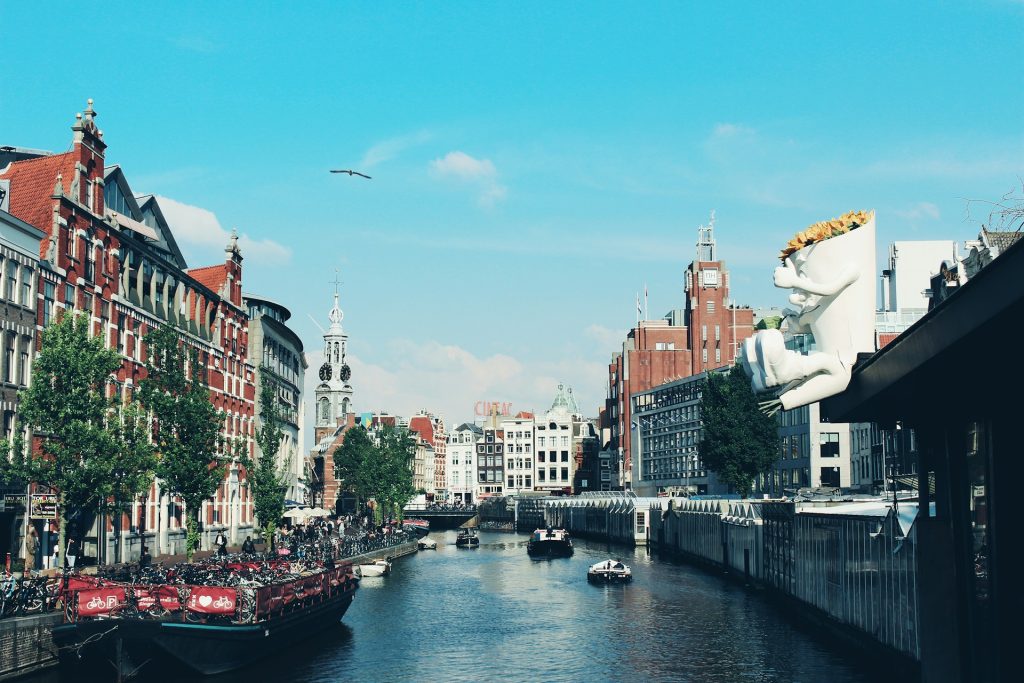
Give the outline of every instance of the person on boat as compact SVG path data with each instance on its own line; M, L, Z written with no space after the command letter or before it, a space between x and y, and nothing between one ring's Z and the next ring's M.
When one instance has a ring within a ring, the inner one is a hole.
M243 543L241 548L241 552L247 554L252 554L256 552L255 546L250 536L247 535Z

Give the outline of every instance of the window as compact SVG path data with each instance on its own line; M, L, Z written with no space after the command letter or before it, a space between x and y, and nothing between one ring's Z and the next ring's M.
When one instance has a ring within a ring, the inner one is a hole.
M538 482L545 482L545 471L542 469L538 471Z
M537 455L538 462L545 462L545 452L543 451L539 451Z
M568 462L568 451L563 450L562 452L561 450L561 461L564 462Z
M544 436L540 436L539 438L538 436L538 446L540 447L544 447L545 445L545 438Z
M75 292L74 287L69 283L65 284L64 302L66 308L73 308L75 303Z
M7 287L6 296L12 301L17 301L17 287L18 265L14 260L7 260Z
M43 327L47 326L49 324L53 317L55 305L55 298L56 284L49 282L44 282L44 292Z
M15 343L15 339L13 335L4 335L4 346L3 377L5 382L14 382L15 369L14 364L15 360L15 351L14 347Z
M715 340L718 341L721 339L720 332L720 325L715 324Z
M717 363L721 363L721 349L716 347L715 352L715 362Z
M707 348L703 348L702 351L702 362L703 364L707 364L708 360L708 353Z
M508 482L507 484L508 488L514 488L514 480L513 476L509 475L508 478Z
M707 303L707 312L712 314L715 310L715 301L713 300L708 300Z
M525 487L527 488L531 488L532 486L532 475L527 474L525 477Z
M820 457L839 457L839 433L820 433Z
M701 330L701 337L703 341L707 341L707 325L702 325Z
M562 467L561 470L561 480L567 482L569 479L569 468L567 467Z
M32 297L33 271L27 267L22 267L22 283L21 304L27 307L32 306Z
M548 467L549 482L556 482L557 469L554 467Z
M29 377L29 351L31 342L31 338L24 338L22 344L22 350L20 356L20 369L19 384L23 386L27 386Z

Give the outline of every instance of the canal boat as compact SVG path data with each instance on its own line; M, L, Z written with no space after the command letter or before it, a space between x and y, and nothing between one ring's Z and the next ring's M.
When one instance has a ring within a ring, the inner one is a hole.
M419 550L436 550L437 546L437 543L434 539L424 538L418 541L418 546Z
M422 538L426 537L430 529L430 524L428 520L418 519L405 519L402 524L404 530L414 532L418 538Z
M356 566L361 577L378 577L390 574L392 566L388 560L384 559L379 559L369 563Z
M478 547L480 542L475 529L473 528L466 528L460 530L456 540L456 546L472 548Z
M620 561L616 559L609 559L590 566L588 570L587 577L588 581L592 583L626 583L632 580L631 568Z
M79 679L97 675L109 676L112 664L120 681L139 674L142 681L156 675L215 675L248 666L262 658L289 650L290 646L338 622L352 603L359 581L350 563L307 573L283 582L253 587L124 584L96 579L69 581L63 623L51 629L62 666Z
M548 527L544 529L538 529L533 532L527 546L527 553L533 557L567 557L572 556L574 551L569 533L565 530Z

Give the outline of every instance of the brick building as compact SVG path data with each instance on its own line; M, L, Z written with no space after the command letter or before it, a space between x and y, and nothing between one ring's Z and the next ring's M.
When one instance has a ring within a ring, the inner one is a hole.
M155 199L134 196L120 167L105 165L106 145L90 100L86 110L76 116L70 150L59 154L40 152L23 154L0 170L0 179L7 181L10 213L45 233L39 249L40 275L36 289L36 327L42 330L60 310L75 310L89 315L93 331L123 356L123 364L112 383L112 391L129 398L144 375L145 351L143 337L153 328L170 324L179 331L182 343L196 351L205 370L213 404L223 413L225 437L243 439L251 452L254 429L254 369L248 358L248 317L242 301L242 257L234 235L226 247L224 263L189 270ZM184 506L179 500L171 500L156 481L146 498L135 502L122 525L126 560L137 556L140 539L148 537L148 545L156 552L179 552L184 546ZM234 462L213 499L205 504L200 516L207 537L223 529L235 540L252 525L253 512L243 467ZM86 537L85 553L113 559L109 520Z
M724 261L718 260L713 230L714 220L713 214L709 226L700 226L696 260L690 263L684 274L685 308L669 312L663 319L638 321L636 327L629 331L620 351L614 354L608 368L608 389L603 415L602 432L610 435L606 450L621 455L623 486L629 486L628 479L632 467L630 430L631 422L631 396L665 383L733 364L742 342L753 333L753 309L735 305L729 298L729 274Z

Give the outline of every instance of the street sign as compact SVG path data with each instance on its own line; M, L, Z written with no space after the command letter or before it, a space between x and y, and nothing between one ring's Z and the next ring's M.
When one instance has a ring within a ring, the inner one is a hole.
M31 500L30 519L57 519L57 494L31 494Z

